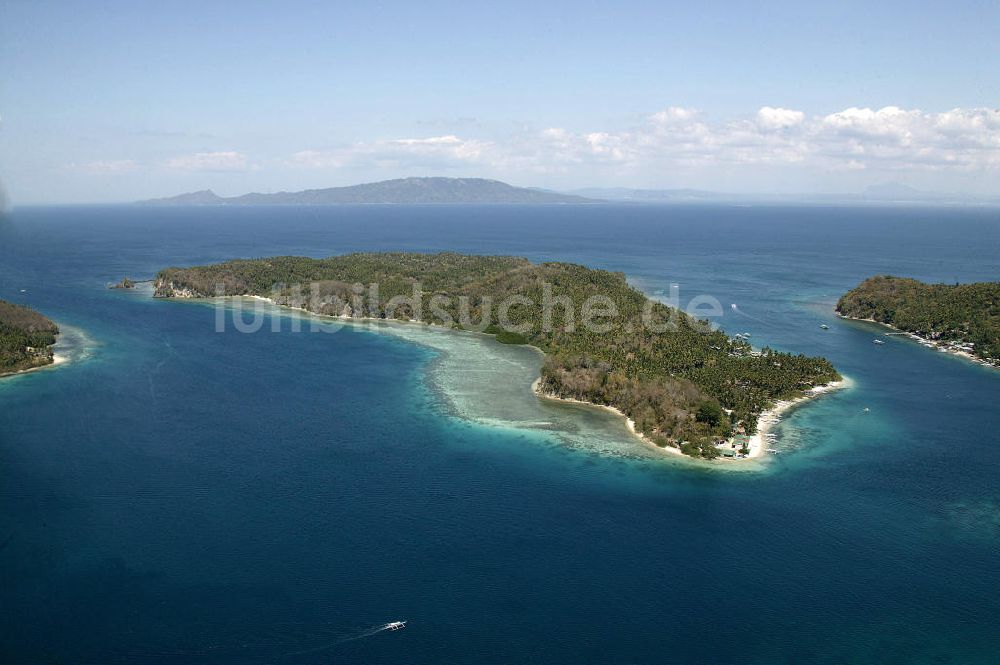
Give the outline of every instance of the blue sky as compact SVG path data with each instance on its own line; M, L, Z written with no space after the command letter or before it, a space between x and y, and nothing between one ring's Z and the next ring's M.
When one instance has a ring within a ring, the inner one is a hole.
M740 192L851 192L881 182L899 182L930 190L1000 195L1000 4L995 2L777 3L482 3L388 2L384 3L46 2L0 0L0 178L14 203L128 200L209 187L222 194L340 185L410 175L494 176L516 184L563 188L592 186L687 187Z

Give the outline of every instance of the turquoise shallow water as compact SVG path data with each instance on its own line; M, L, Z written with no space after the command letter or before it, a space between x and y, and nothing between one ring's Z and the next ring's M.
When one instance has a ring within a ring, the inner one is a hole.
M1000 275L1000 214L994 210L672 207L374 207L253 209L27 208L0 221L0 297L32 304L75 331L69 365L0 381L0 652L3 662L132 663L436 662L995 663L1000 652L998 545L1000 537L1000 374L896 338L876 347L871 326L835 320L830 310L838 294L869 274L889 272L943 281L995 279ZM335 334L289 333L291 314L280 314L282 332L215 334L212 306L150 300L145 294L106 290L121 274L148 277L161 267L269 254L323 255L366 249L458 250L568 260L622 271L650 294L712 295L726 306L719 326L752 334L753 343L826 356L855 381L853 387L796 409L776 429L784 452L753 473L720 473L652 458L626 436L620 421L600 412L538 402L529 393L532 353L404 325L390 331L345 326ZM367 634L374 625L402 617L412 622L404 632ZM481 377L523 375L524 391Z
M224 307L222 319L228 323L238 316L247 323L257 317L271 329L277 317L280 329L291 331L294 324L308 335L315 325L318 332L334 333L347 329L399 339L426 349L433 354L423 371L424 386L435 395L437 407L442 413L467 422L521 433L544 433L546 442L579 452L632 459L663 461L664 451L641 441L629 432L622 417L589 406L560 403L536 397L532 385L539 376L543 355L533 347L498 344L491 336L470 332L445 330L439 327L408 323L363 321L350 322L291 311L254 299L213 299L205 304L212 307Z

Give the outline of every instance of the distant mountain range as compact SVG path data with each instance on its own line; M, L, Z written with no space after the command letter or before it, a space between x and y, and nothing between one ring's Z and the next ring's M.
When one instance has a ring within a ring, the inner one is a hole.
M349 204L573 204L592 203L681 204L769 204L892 205L1000 205L1000 198L952 193L925 192L899 183L888 183L871 186L859 194L763 194L731 193L692 189L585 188L562 192L533 188L516 187L500 181L479 178L412 177L349 186L276 193L251 193L233 197L221 197L210 190L204 190L138 202L142 205L326 205Z
M304 190L296 192L252 193L234 197L220 197L210 190L205 190L138 202L144 205L319 205L354 204L558 204L591 202L584 197L538 189L515 187L500 181L477 178L422 177L389 180L351 186Z

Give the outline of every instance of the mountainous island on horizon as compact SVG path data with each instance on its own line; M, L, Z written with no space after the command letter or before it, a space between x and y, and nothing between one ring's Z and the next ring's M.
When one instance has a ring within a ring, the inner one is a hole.
M860 193L824 194L739 193L691 189L642 189L619 187L589 187L560 192L541 188L517 187L495 179L442 177L408 177L347 186L268 193L251 193L224 198L209 189L185 193L174 196L138 201L137 205L329 205L352 204L566 204L632 203L647 204L767 204L809 203L825 205L999 205L1000 198L954 193L927 192L894 182L871 185Z
M295 192L253 193L232 197L220 197L210 190L203 190L170 197L139 201L140 205L325 205L348 204L459 204L468 203L491 204L557 204L594 202L584 197L531 188L516 187L500 181L480 178L410 177L349 186L305 190Z

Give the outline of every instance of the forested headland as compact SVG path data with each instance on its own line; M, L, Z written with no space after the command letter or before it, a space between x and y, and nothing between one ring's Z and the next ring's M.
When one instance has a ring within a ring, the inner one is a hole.
M953 351L966 353L989 364L1000 365L1000 282L985 282L961 284L927 284L914 279L888 276L870 277L840 298L836 310L841 316L886 324Z
M519 257L405 253L362 253L327 258L279 257L234 261L208 266L163 269L156 277L156 297L264 296L282 304L326 315L411 320L495 334L501 342L530 344L545 352L540 388L549 394L615 407L634 421L637 430L661 446L676 446L692 456L716 457L716 441L735 432L754 433L760 413L776 401L801 396L806 390L841 378L828 360L764 349L757 352L742 338L732 338L683 312L651 300L628 284L624 274L565 263L534 264Z
M53 363L52 347L60 330L53 322L37 312L27 307L0 300L0 375L13 373Z

